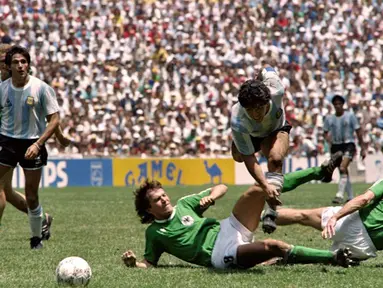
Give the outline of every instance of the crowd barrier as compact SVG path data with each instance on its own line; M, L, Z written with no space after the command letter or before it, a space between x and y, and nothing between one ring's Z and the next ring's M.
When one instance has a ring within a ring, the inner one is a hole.
M49 160L47 166L43 168L41 187L66 187L81 186L85 187L94 186L105 186L134 187L143 182L146 178L157 179L164 185L170 186L181 185L195 185L216 184L220 183L244 185L255 183L243 163L237 163L230 159L192 159L154 158L150 159L130 158L95 158L93 159L55 159ZM362 169L353 161L350 168L351 178L354 182L364 182L371 183L383 177L383 155L369 155L365 161L365 168ZM285 159L283 172L287 173L320 165L328 158L322 156L311 158L299 158L289 157ZM14 170L13 187L24 188L24 174L19 167ZM264 171L267 171L267 160L261 157L259 161ZM339 175L336 171L332 181L337 183Z

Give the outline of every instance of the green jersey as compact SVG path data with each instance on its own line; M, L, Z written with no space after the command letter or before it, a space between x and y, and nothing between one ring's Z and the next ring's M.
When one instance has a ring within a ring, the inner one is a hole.
M211 189L208 189L198 194L189 195L180 199L174 209L172 214L169 219L160 221L156 220L146 229L146 245L144 257L150 263L156 265L162 253L166 252L179 258L187 262L207 267L212 266L211 261L211 257L213 249L220 227L220 223L215 219L202 217L204 210L200 208L200 200L210 194Z
M374 183L374 185L369 188L375 195L375 198L368 205L364 207L359 210L359 214L364 225L369 235L377 250L383 250L383 178Z

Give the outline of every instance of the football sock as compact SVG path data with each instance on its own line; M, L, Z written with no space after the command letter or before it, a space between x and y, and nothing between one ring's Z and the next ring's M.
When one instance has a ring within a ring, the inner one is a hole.
M322 250L309 248L301 246L295 246L290 250L286 263L289 264L304 264L315 263L330 264L335 262L334 257L334 253L328 250Z
M32 237L37 237L41 238L42 223L43 217L43 210L40 204L38 207L32 210L28 209L28 213L30 225L31 233Z
M346 189L345 187L348 196L348 200L354 199L353 198L353 191L352 186L349 175L347 178Z
M338 187L338 191L336 195L336 197L343 199L344 198L344 194L347 182L347 180L348 176L345 174L341 174L340 177Z
M321 167L314 167L303 170L301 170L290 173L284 174L284 180L282 189L282 193L284 193L293 190L297 187L305 183L309 182L313 180L320 180L324 177Z

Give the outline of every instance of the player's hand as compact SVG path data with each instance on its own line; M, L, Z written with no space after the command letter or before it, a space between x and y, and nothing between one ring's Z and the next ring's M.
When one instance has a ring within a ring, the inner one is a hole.
M200 207L203 209L207 208L215 203L214 199L210 196L205 196L207 197L203 197L200 201Z
M30 160L32 160L36 158L39 154L40 150L40 146L38 144L34 143L27 149L27 150L25 154L25 159Z
M277 188L273 185L268 185L263 189L264 191L267 199L270 204L278 206L278 205L282 205L282 203L279 198L280 194L280 193Z
M335 217L331 217L327 223L326 227L323 229L322 234L322 238L325 239L331 239L335 234L335 228L337 221L337 219Z
M363 161L365 159L367 154L365 149L361 149L360 153L360 157L362 158Z
M127 267L136 267L136 257L133 251L131 250L129 250L122 254L122 259L124 263Z

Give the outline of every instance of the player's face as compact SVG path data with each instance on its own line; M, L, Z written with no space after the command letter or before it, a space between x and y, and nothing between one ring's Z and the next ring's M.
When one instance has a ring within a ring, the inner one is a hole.
M29 65L27 60L23 55L19 54L14 54L12 58L11 64L11 68L12 76L16 78L26 78L28 75Z
M1 81L4 81L10 77L8 68L5 64L5 55L7 54L3 53L5 54L0 54L0 69L1 77Z
M342 101L340 100L335 100L333 104L334 107L337 114L342 113L343 111L343 105L344 105Z
M170 202L170 200L168 196L165 191L161 188L159 189L153 190L148 193L148 199L150 204L150 208L147 211L151 214L157 219L160 220L164 219L168 219L173 211L173 207Z
M246 111L249 116L250 117L257 122L262 122L267 112L268 112L269 104L266 104L266 105L249 108L246 108Z

